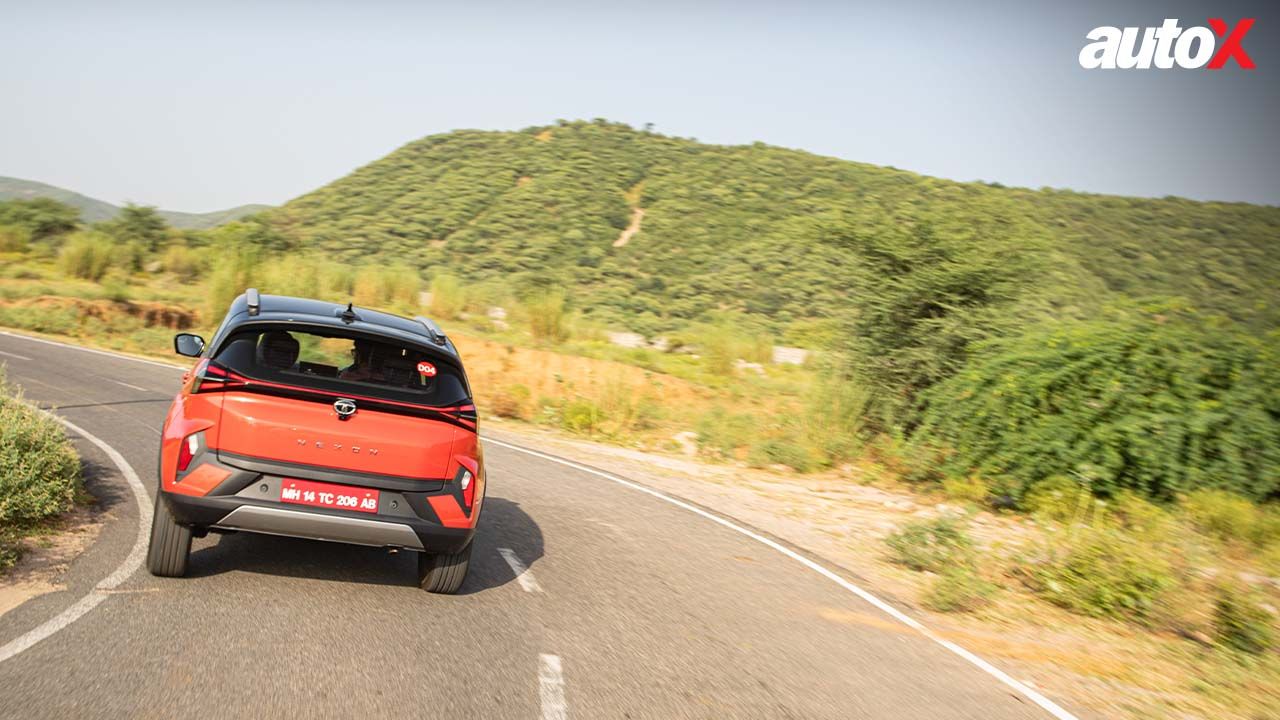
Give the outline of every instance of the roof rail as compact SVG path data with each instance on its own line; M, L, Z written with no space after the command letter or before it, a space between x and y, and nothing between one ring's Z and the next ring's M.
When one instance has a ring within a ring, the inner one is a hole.
M434 342L439 345L445 345L447 341L447 337L441 328L432 320L423 316L417 316L413 319L425 327Z
M251 316L257 316L260 311L261 303L259 291L255 288L248 288L245 293L247 304L248 314Z

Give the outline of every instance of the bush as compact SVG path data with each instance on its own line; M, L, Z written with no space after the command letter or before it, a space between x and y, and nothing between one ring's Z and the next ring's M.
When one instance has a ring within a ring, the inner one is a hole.
M853 252L853 312L848 313L848 327L839 340L867 385L880 416L889 418L892 424L909 430L919 422L917 399L921 392L956 373L968 361L973 344L1022 319L1014 303L1026 294L1046 259L1044 235L1020 220L1020 212L1007 203L996 201L989 204L964 204L938 214L912 213L908 221L896 221L889 216L856 220L831 227L827 242Z
M536 341L556 344L567 340L569 336L569 327L565 293L561 290L550 290L532 297L525 302L523 308L528 320L531 333Z
M1130 312L1115 319L1065 324L982 346L981 355L958 375L928 391L924 425L913 435L913 442L953 449L947 469L956 475L976 470L986 475L1018 478L1008 491L1017 499L1046 479L1078 472L1090 476L1092 491L1105 497L1127 489L1165 502L1197 489L1221 488L1258 501L1280 492L1280 393L1280 333L1259 338L1177 310Z
M175 244L168 247L161 261L161 266L165 271L173 274L183 281L190 281L197 278L201 273L204 265L200 253L184 245Z
M700 448L722 458L729 459L734 457L737 450L752 444L757 435L758 419L750 414L734 414L717 405L699 418L696 428Z
M1222 540L1250 543L1262 548L1280 538L1280 517L1273 508L1261 508L1242 496L1219 490L1201 490L1189 494L1184 501L1184 508L1191 519L1201 530Z
M131 296L131 292L125 276L117 271L114 271L102 280L103 293L104 297L115 302L127 302Z
M1104 526L1073 526L1043 548L1043 556L1018 570L1034 591L1051 602L1072 611L1091 616L1144 621L1152 615L1164 593L1177 583L1173 568L1162 548L1118 527Z
M418 294L421 288L421 279L415 271L402 264L385 267L365 266L356 271L352 293L355 303L364 307L410 309L419 307Z
M930 609L941 612L968 612L985 605L996 590L996 586L985 580L968 567L960 566L943 572L933 583L923 596L923 604Z
M869 397L864 387L844 377L836 368L826 368L811 381L804 400L804 411L798 418L798 432L821 460L821 464L827 466L858 457L863 447L863 432L865 428Z
M60 424L24 401L5 382L0 371L0 526L11 528L27 526L70 508L80 479L80 463Z
M1269 613L1243 591L1223 585L1218 588L1214 609L1213 624L1216 641L1222 645L1245 653L1260 654L1268 650L1274 643L1274 634Z
M233 238L219 241L214 247L212 253L218 260L214 265L206 291L204 319L208 325L212 326L221 320L233 300L248 288L254 286L262 274L261 255L257 247L247 242L238 241Z
M910 522L889 535L885 540L889 548L891 561L918 571L942 572L962 567L971 567L975 556L974 546L962 521L955 517L944 516L935 519Z
M433 279L431 285L431 295L430 312L433 318L440 320L449 320L456 319L465 310L467 303L467 297L461 284L456 277L448 274L439 274Z
M530 389L523 385L516 384L497 388L488 394L485 404L486 409L498 417L520 419L529 419L529 403L531 396Z
M11 252L22 253L28 250L30 238L30 232L25 227L9 225L0 225L0 252Z
M735 329L724 323L705 327L698 335L697 346L703 362L710 373L720 376L729 376L733 374L735 362L741 354L741 344Z
M942 488L947 497L953 500L961 502L980 503L986 499L989 493L988 487L981 477L972 474L964 477L948 477L943 479Z
M585 398L576 398L563 405L561 416L561 422L564 428L573 432L592 434L604 419L604 414L600 407L590 400Z
M820 460L793 435L787 434L781 436L764 439L752 447L747 460L752 466L761 467L772 464L784 465L800 472L810 472L818 467Z
M0 528L0 573L2 573L16 564L21 557L23 552L23 547L16 533L8 528Z
M70 276L96 281L100 280L112 264L113 256L113 245L110 239L103 235L95 233L78 233L69 239L60 252L59 257L59 265L63 272Z

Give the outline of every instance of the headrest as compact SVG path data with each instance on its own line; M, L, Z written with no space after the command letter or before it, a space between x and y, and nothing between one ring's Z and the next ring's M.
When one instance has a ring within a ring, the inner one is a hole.
M288 333L283 331L270 331L264 333L258 347L258 360L261 365L279 370L291 368L297 360L299 353L299 342Z

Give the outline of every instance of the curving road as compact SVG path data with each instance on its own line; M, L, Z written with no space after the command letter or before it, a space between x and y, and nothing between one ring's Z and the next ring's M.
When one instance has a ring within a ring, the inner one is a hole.
M138 570L118 583L104 581L126 563L137 539L140 510L125 475L104 449L71 431L89 468L88 485L110 517L98 540L70 567L66 590L33 599L0 617L0 718L138 717L651 718L1039 718L1072 716L970 657L896 621L839 582L724 523L589 470L493 441L487 444L488 492L469 579L458 597L433 596L416 589L412 555L326 543L242 534L196 539L189 578L165 581ZM114 449L153 493L159 429L181 371L167 366L0 333L0 361L28 397Z

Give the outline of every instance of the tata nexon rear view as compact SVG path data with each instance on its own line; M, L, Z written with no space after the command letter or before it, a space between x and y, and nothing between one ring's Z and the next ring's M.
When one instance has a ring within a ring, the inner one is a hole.
M418 551L419 583L429 592L454 593L465 579L484 494L485 475L471 392L458 350L435 323L425 318L409 319L343 304L260 294L252 288L235 300L210 342L186 332L175 337L175 351L200 360L187 374L165 420L159 462L159 484L147 563L154 575L177 577L186 574L192 538L206 533L243 531Z

